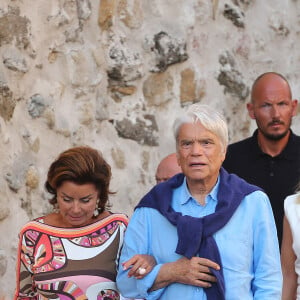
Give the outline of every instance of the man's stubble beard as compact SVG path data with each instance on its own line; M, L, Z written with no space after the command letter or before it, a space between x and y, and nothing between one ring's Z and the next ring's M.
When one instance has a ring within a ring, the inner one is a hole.
M288 134L289 130L288 128L288 130L280 134L269 134L265 132L263 132L261 131L264 137L269 140L272 141L280 141L282 139Z
M280 141L282 139L289 133L292 122L292 120L291 119L287 127L287 128L283 133L277 134L271 134L265 131L261 130L261 128L259 128L260 132L262 133L265 138L271 141ZM280 122L280 123L284 125L284 123ZM272 124L268 124L268 126L273 124L271 123Z

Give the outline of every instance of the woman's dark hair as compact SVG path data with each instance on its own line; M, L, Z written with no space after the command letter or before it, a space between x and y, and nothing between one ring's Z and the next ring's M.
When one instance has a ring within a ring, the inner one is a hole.
M98 209L99 213L103 212L107 206L109 194L115 194L109 190L109 186L111 178L111 167L104 159L99 151L87 146L76 147L71 148L61 153L55 161L51 165L48 171L47 180L45 183L45 187L48 192L54 196L49 202L54 205L57 203L57 189L62 185L64 181L70 181L77 184L84 184L91 183L95 185L99 195L99 200Z

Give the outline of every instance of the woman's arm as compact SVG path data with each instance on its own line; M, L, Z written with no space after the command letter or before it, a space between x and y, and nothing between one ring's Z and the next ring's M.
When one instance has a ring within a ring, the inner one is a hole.
M32 253L32 249L28 248L25 241L24 234L26 233L20 233L18 251L16 262L16 287L15 291L14 300L36 300L37 298L36 290L34 289L34 285L32 281L31 261L30 257Z
M123 270L125 270L129 269L128 273L128 277L134 277L137 279L141 279L147 275L153 268L156 264L157 264L155 259L152 255L142 254L137 254L122 264Z
M297 275L295 271L295 266L296 256L292 248L293 240L291 229L288 221L285 215L283 223L283 234L281 252L281 260L283 276L283 281L282 300L292 300L296 299L297 281Z

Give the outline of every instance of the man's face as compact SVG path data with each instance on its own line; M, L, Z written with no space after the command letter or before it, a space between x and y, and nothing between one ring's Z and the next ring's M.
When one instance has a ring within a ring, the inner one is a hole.
M177 140L177 151L178 163L181 167L182 171L187 178L188 182L197 181L214 185L216 182L220 169L225 157L225 150L222 146L219 138L213 133L205 128L199 121L195 123L185 123L180 127Z
M171 154L173 155L170 155L161 161L157 168L155 176L156 182L157 184L165 181L177 174L180 173L181 173L181 169L177 162L176 154Z
M273 74L269 74L262 78L257 83L252 92L252 101L247 107L251 118L255 119L259 130L267 139L274 140L279 140L285 136L289 131L290 125L291 127L292 117L296 114L297 104L297 100L292 100L287 83L281 78Z

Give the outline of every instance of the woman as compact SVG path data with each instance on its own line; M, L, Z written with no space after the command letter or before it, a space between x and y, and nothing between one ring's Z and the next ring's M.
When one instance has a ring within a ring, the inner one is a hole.
M300 181L297 189L298 193L287 197L284 202L284 206L285 214L283 224L283 235L281 251L281 258L283 277L283 283L282 300L293 300L295 299L300 300L300 241L299 237L300 215Z
M20 232L19 248L17 264L17 285L14 299L98 299L121 299L116 287L115 281L117 270L117 262L125 230L129 219L123 214L113 214L107 210L108 195L113 193L108 189L111 177L111 168L98 151L89 147L76 147L63 152L50 166L45 187L48 192L53 196L50 202L55 208L54 212L27 223ZM136 256L133 265L135 269L144 268L146 275L149 266L142 256Z

